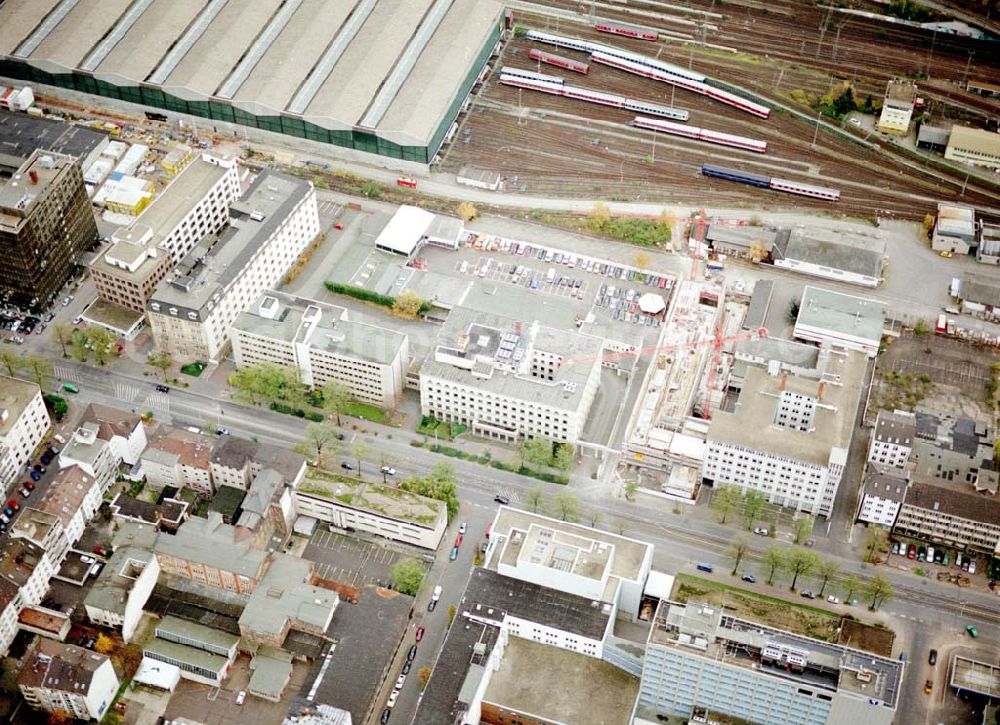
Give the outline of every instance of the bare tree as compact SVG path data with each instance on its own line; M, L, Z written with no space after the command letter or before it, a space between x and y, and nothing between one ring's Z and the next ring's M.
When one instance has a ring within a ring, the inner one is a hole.
M730 543L730 554L734 560L734 565L730 575L735 576L746 553L749 547L748 541L743 537L738 537Z

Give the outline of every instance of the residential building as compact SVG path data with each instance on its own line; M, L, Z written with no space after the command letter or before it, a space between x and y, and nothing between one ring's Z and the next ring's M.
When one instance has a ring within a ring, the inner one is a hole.
M690 718L697 710L708 710L728 717L765 725L853 725L862 720L868 725L892 725L899 704L904 662L851 648L821 641L732 616L723 609L691 601L684 605L660 600L646 646L635 724L655 723L663 716Z
M537 321L526 325L514 319L464 308L454 308L442 327L432 351L422 365L420 373L421 410L423 415L468 425L473 433L506 441L515 441L525 437L541 437L557 442L575 444L581 437L600 379L604 346L602 339L590 335L544 327Z
M5 261L0 267L0 296L20 306L45 306L54 299L69 277L78 254L91 246L97 238L97 228L84 185L80 164L75 158L50 152L36 151L6 183L0 184L0 257Z
M212 479L216 486L227 486L247 491L255 479L264 469L272 469L280 475L284 483L294 487L306 472L306 460L302 455L288 449L239 437L224 436L214 445L210 458L210 470Z
M881 283L887 258L885 242L875 237L860 238L856 235L846 235L814 229L807 232L800 228L778 230L771 252L771 258L774 266L806 275L873 288Z
M158 489L168 486L179 488L186 487L197 491L207 497L216 491L211 478L210 460L215 439L204 434L166 425L159 425L151 435L147 446L141 457L142 469L148 485Z
M408 335L383 327L351 321L345 308L296 298L276 292L267 292L236 319L231 330L234 362L237 368L266 363L273 363L297 370L301 381L311 388L320 388L331 379L346 386L355 398L385 408L394 408L401 400L410 363Z
M961 483L915 476L908 489L893 529L895 533L967 551L971 550L992 555L997 551L1000 543L1000 500L996 493L978 492L971 487Z
M179 529L176 535L160 535L155 541L154 550L163 573L191 580L202 584L242 594L249 594L258 586L266 568L267 552L253 549L248 540L240 540L235 527L222 523L222 516L212 511L207 518L191 517Z
M888 83L879 119L876 123L876 128L881 132L900 136L907 135L917 93L917 86L912 80L900 78L893 78Z
M97 424L97 437L108 442L114 458L131 466L137 464L148 442L145 429L140 416L107 406L91 403L85 410L82 417L83 422Z
M213 686L220 686L228 675L237 652L240 637L169 615L159 621L154 629L156 638L144 643L143 657L176 666L180 669L182 678Z
M292 493L297 515L313 518L342 529L354 529L435 551L447 527L447 508L444 502L407 492L397 488L341 477L319 469L310 469Z
M932 249L939 252L944 251L962 255L967 255L976 248L976 224L974 208L967 206L940 202L931 239Z
M143 609L158 581L160 567L156 557L150 550L133 546L122 546L115 551L87 593L83 603L89 621L97 625L119 629L125 642L132 641L143 614Z
M857 520L866 523L892 528L896 522L900 510L906 497L909 483L909 476L907 472L870 462L863 483L860 495L860 502Z
M106 489L100 481L79 465L72 465L61 469L53 478L47 490L37 504L38 510L59 518L62 536L53 540L53 548L47 551L56 569L71 547L82 537L85 527L94 517L101 506L103 493Z
M17 685L29 707L50 712L64 711L76 719L86 721L102 719L112 704L120 684L109 656L85 648L53 641L38 637L34 646L25 657L24 664L17 678Z
M112 245L107 251L96 257L90 265L90 272L99 296L106 301L144 314L148 300L156 286L166 275L171 267L169 253L151 244L153 229L139 223L117 229L112 235Z
M876 463L884 467L899 469L905 468L913 448L913 442L916 436L916 416L910 412L898 410L891 411L881 410L877 413L876 420L869 447L867 458L868 463Z
M757 367L749 368L734 409L722 409L716 412L709 426L702 476L715 486L730 485L763 493L771 503L817 515L830 516L846 463L867 366L865 355L855 350L840 350L827 347L821 350L815 376L797 375L774 365L765 370Z
M0 655L5 655L17 632L19 615L24 607L39 604L44 597L55 569L50 559L40 547L25 538L17 537L2 537L0 541Z
M0 374L0 490L6 494L31 458L52 425L44 403L40 387L34 383L6 376Z
M883 331L885 315L885 304L871 300L816 287L806 286L803 292L794 328L794 338L816 343L828 343L836 347L862 351L869 357L873 357L878 353Z
M45 552L53 569L58 569L62 558L69 549L71 544L67 539L61 518L55 514L32 507L28 507L23 509L15 521L11 524L9 533L10 537L19 537L29 540Z
M313 576L313 563L307 560L278 553L271 562L259 585L250 596L239 618L240 633L243 638L260 644L282 647L291 629L322 637L331 624L334 613L340 601L336 591L315 586L311 583Z
M944 158L974 165L990 168L1000 168L1000 134L990 131L957 125L953 126Z
M189 514L189 506L187 502L171 498L164 498L156 503L131 496L121 491L111 503L109 507L113 518L119 527L123 522L130 521L148 524L161 530L175 532L187 518Z
M240 505L238 518L234 523L238 528L251 532L252 544L255 548L273 551L281 550L291 534L295 515L295 508L291 488L276 470L267 468L255 477Z
M118 467L121 461L115 454L109 441L98 437L101 427L98 422L82 422L62 449L57 460L61 469L77 466L85 473L97 481L102 496L115 480Z
M231 205L229 226L217 235L210 235L200 240L157 287L148 305L148 318L157 346L180 357L217 361L228 346L231 325L264 291L274 286L319 233L319 221L315 190L309 182L269 171L261 172L243 197Z

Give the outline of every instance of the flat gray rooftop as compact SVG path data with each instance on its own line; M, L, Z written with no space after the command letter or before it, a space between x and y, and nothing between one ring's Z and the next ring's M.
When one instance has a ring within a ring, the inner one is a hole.
M802 295L796 326L803 325L833 332L837 334L860 338L871 341L877 341L881 339L885 316L885 304L877 301L811 286L806 286Z
M807 233L798 229L780 231L773 247L772 255L776 259L787 258L865 276L880 278L884 264L886 245L880 240L862 240L844 235L827 234L812 230Z

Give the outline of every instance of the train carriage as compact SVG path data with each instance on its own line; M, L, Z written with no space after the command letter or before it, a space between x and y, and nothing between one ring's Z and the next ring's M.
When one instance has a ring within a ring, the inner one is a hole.
M706 129L678 124L652 118L636 117L633 122L634 126L647 129L721 145L740 148L758 153L765 153L767 146L766 142L734 135L717 132Z
M662 106L644 101L640 101L635 99L626 99L624 108L628 110L662 117L680 121L687 121L689 118L689 112L685 110Z
M559 84L564 84L565 80L561 77L544 74L528 70L506 66L503 66L500 72L501 76L511 76L536 81Z
M834 201L840 200L840 190L828 188L783 179L771 178L770 188L777 190L800 195Z
M533 48L529 50L529 57L534 60L585 75L589 73L589 65L584 63Z
M767 176L750 173L713 165L709 164L703 164L701 168L701 173L706 176L742 183L744 183L762 188L769 188L771 183L771 178Z
M657 41L659 38L659 32L650 28L624 23L604 21L600 21L594 24L594 29L602 32L650 41Z

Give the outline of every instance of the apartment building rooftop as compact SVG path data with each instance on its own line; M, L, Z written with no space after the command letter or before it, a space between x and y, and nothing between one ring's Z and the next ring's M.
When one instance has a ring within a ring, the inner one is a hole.
M877 415L873 437L877 441L907 446L911 445L916 435L917 419L914 414L898 410L894 411L880 410Z
M95 423L99 426L97 436L105 440L109 440L114 436L129 437L136 427L141 424L141 417L124 410L91 402L85 409L81 421Z
M158 536L154 551L182 560L200 563L216 567L221 570L252 577L256 576L267 556L266 552L253 549L250 540L237 541L235 527L223 523L221 514L210 512L207 518L191 517L180 527L175 535Z
M37 543L45 541L54 527L62 521L54 514L37 508L29 507L24 509L10 527L9 533L11 537L22 537Z
M499 561L515 568L521 559L589 578L602 579L607 576L637 581L643 577L644 565L651 556L652 546L630 538L502 505L498 511L491 528L491 537L502 543ZM491 560L491 569L497 568Z
M509 637L498 669L493 673L483 697L484 702L533 716L544 722L585 723L592 725L629 725L639 688L639 679L606 661L560 648L516 637Z
M19 588L25 585L44 556L44 550L35 543L24 538L7 537L0 540L0 577Z
M329 625L340 600L337 592L315 586L311 582L313 562L279 553L275 557L261 581L248 600L239 619L240 626L254 633L278 634L282 631L287 621L291 619L325 631Z
M33 206L45 194L47 187L78 161L73 157L48 151L36 150L5 183L0 180L0 228L15 233L32 213Z
M6 437L12 430L25 410L40 391L39 386L34 383L0 374L0 438Z
M78 463L93 466L108 446L108 442L99 436L100 426L97 422L82 421L79 426L74 432L72 438L68 441L60 452L60 461L64 460L70 463Z
M746 378L734 410L718 410L713 417L709 429L709 440L737 445L823 466L829 462L831 447L849 448L868 359L859 351L836 351L830 350L820 380L802 377L784 372L772 376L768 370L755 367L747 370ZM792 407L805 400L806 413L802 418L792 417L783 422L785 406Z
M433 352L423 363L420 374L448 380L500 395L562 409L575 410L580 404L593 367L602 362L603 340L590 335L546 327L537 322L527 324L501 315L455 307L440 330ZM531 375L532 362L535 355L555 359L552 380Z
M1000 525L1000 499L995 495L979 493L966 484L949 482L917 476L911 482L905 498L904 505L930 510L938 514L956 517L994 526Z
M188 503L180 500L167 498L158 503L137 498L120 492L110 504L110 509L113 515L145 522L153 525L157 525L164 521L175 526L179 525L184 514L188 508Z
M189 467L207 470L215 441L213 437L164 424L160 424L149 437L147 448L142 454L142 458L166 465L180 464Z
M869 463L863 483L863 494L874 496L897 503L902 503L907 496L909 481L907 474L899 470L882 466L876 463Z
M94 479L76 464L60 470L51 481L48 489L38 503L38 510L57 516L62 522L66 528L79 510L85 499L93 490Z
M830 692L849 692L894 709L898 703L904 666L902 662L848 647L825 642L728 615L721 609L692 601L682 605L663 600L658 606L649 637L649 643L677 649L711 659L723 659L728 665L754 670L777 678L824 689Z
M313 188L310 182L271 171L260 173L245 194L230 206L230 225L217 235L210 235L197 244L157 287L148 305L155 311L172 308L195 314L198 319L204 320L228 289L243 273L247 266Z
M441 501L410 493L398 488L352 479L322 469L310 468L297 487L298 493L336 500L343 505L370 512L377 516L395 519L426 527L434 528L445 511L446 504Z
M268 468L262 470L253 480L240 504L241 512L236 525L254 529L265 519L268 509L272 503L278 501L285 487L286 479L278 472L273 469Z
M143 569L152 561L154 554L146 548L124 546L116 549L89 590L84 600L84 605L98 609L124 615L129 595Z
M52 640L42 637L37 637L35 647L26 655L23 666L17 678L17 684L23 687L59 690L76 694L86 694L95 672L110 660L107 656L88 649Z
M255 335L309 346L347 357L388 365L395 359L406 339L406 335L388 328L346 319L346 308L310 300L306 300L278 292L267 291L245 312L240 314L232 326L236 329Z

